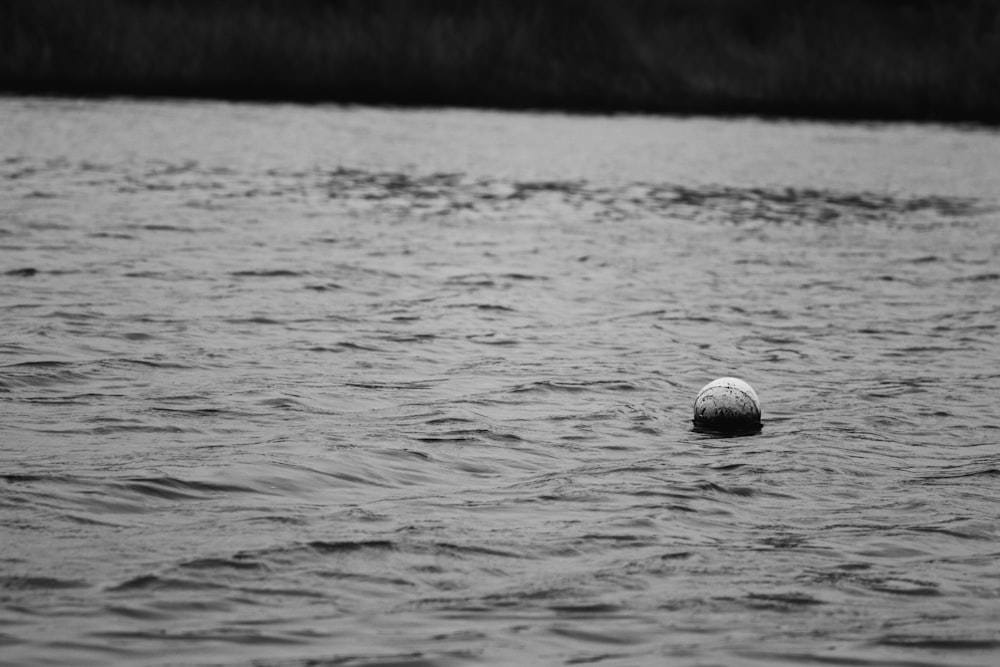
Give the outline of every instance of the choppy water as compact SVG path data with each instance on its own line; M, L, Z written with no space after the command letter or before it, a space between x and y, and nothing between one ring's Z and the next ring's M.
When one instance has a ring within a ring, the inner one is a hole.
M0 101L0 530L0 661L10 664L417 665L511 664L832 665L995 665L1000 658L1000 190L1000 134L983 130L908 126L867 126L279 106L9 99ZM757 436L721 439L691 431L691 402L700 385L723 374L743 376L762 396L765 429Z

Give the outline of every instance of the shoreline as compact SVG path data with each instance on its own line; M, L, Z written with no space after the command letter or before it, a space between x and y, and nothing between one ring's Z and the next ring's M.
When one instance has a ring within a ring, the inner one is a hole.
M101 92L36 89L6 89L0 86L0 97L13 100L21 99L110 102L156 102L241 104L271 106L291 105L307 107L325 105L348 108L353 107L390 110L436 111L444 110L557 115L589 117L608 117L623 116L683 119L750 120L766 123L826 123L838 125L938 125L958 130L991 131L1000 128L1000 119L987 119L939 117L921 117L880 115L834 114L820 112L811 114L782 112L760 113L708 109L678 112L669 110L653 111L638 109L614 109L608 110L552 106L548 107L490 106L480 105L394 103L303 97L246 96L167 93Z
M812 0L623 0L614 4L597 0L408 0L329 1L207 0L194 6L166 0L131 3L126 0L10 0L0 4L0 93L11 95L108 98L122 97L431 108L447 107L572 113L744 117L838 121L961 123L994 126L1000 121L1000 27L1000 4L979 0L948 2L940 0L850 0L832 5Z

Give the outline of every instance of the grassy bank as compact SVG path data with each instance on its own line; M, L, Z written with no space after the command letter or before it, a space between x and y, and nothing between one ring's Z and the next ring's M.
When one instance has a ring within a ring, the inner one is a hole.
M967 121L1000 123L1000 3L987 0L509 0L0 0L0 88L8 92L151 95L549 109Z

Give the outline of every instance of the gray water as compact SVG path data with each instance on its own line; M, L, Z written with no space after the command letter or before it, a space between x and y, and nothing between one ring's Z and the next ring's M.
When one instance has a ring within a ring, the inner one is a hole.
M487 112L8 98L0 104L0 663L23 665L525 665L994 665L1000 662L1000 262L1000 133L973 128L491 113ZM764 426L758 435L723 439L691 430L691 403L700 386L723 374L743 377L761 394Z

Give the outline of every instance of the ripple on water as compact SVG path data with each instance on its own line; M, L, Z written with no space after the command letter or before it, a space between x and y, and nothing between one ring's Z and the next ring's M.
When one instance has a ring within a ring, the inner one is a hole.
M993 664L996 653L995 498L998 375L986 363L996 357L996 202L956 195L843 187L674 183L651 178L503 175L416 168L286 164L214 155L208 145L203 156L143 158L1 157L0 237L9 256L0 295L7 340L1 342L0 503L7 533L0 547L5 656L18 663L259 662L269 664L659 663L696 664ZM747 377L763 397L764 430L752 437L718 439L691 431L692 392L715 376ZM252 106L178 109L239 122L272 113ZM346 110L284 110L313 118L353 118ZM258 128L266 136L288 126L283 117ZM327 120L308 126L322 138Z

